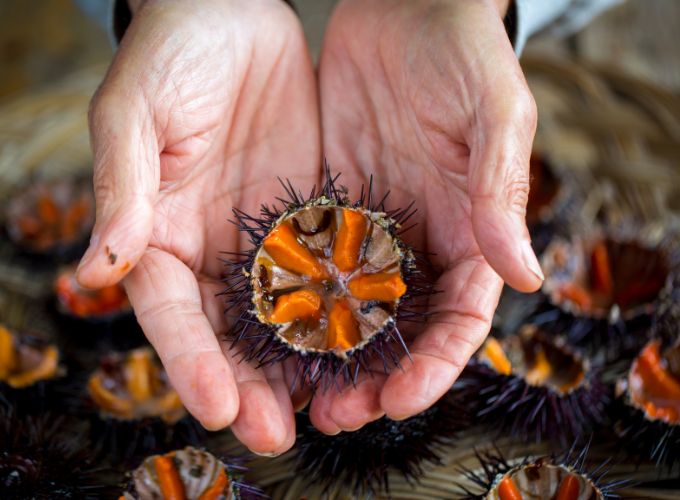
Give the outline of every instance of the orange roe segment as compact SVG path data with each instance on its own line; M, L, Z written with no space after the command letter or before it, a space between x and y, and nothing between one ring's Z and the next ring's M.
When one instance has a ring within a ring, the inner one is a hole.
M273 313L271 314L270 319L273 323L285 323L293 321L296 319L303 319L318 316L322 304L321 297L315 292L311 290L304 290L304 289L280 296L276 301Z
M221 497L223 493L229 482L226 474L224 470L225 469L221 469L214 483L206 490L200 495L199 500L216 500Z
M560 486L555 500L578 500L580 490L580 486L577 477L573 475L568 475L570 476L565 477Z
M552 368L545 354L542 350L536 353L535 363L525 375L526 382L532 385L540 385L552 374Z
M133 408L132 401L123 398L116 395L104 386L99 376L93 376L88 382L88 392L93 401L101 408L114 414L128 418L132 415Z
M501 500L522 500L522 495L512 479L509 477L505 477L500 483L498 489L498 493Z
M36 367L11 376L7 378L7 383L14 388L22 388L30 385L37 381L48 379L54 376L57 371L58 367L59 356L56 347L52 346L48 346L45 350L41 361Z
M406 292L407 288L399 273L377 273L357 276L349 281L348 286L349 292L356 298L360 300L390 302L398 299Z
M326 273L322 266L310 251L297 240L294 232L291 227L285 224L281 224L273 230L265 239L263 245L265 249L278 265L283 268L301 275L305 275L315 280L321 280L327 277Z
M349 209L342 209L342 223L339 228L336 237L333 249L333 261L339 270L343 272L348 272L352 271L358 267L360 250L367 231L367 219L362 213Z
M11 333L7 328L0 326L0 380L4 380L14 369L17 361L14 345L14 339Z
M49 195L45 194L40 196L37 202L37 207L38 213L41 219L50 225L56 225L60 218L60 212L59 208L52 198Z
M358 344L361 339L358 324L351 311L347 302L343 300L335 303L328 317L328 348L333 349L338 348L342 350L349 350Z
M128 357L125 367L127 383L127 388L134 401L140 402L149 399L152 395L152 383L151 379L152 371L151 357L149 351L137 350L139 351L132 351Z
M637 370L642 379L644 386L644 391L649 397L670 400L680 401L680 381L675 378L663 368L660 352L660 341L652 341L643 350L637 360Z
M591 272L592 286L594 290L610 296L613 292L614 288L609 256L605 242L601 241L594 246L591 256Z
M171 457L165 456L159 456L155 458L154 463L158 479L158 483L164 500L186 500L184 486L181 480L178 472L174 465Z
M561 299L565 299L570 301L579 306L580 310L589 310L592 306L592 299L589 292L582 287L574 283L568 283L561 286L558 293Z
M483 354L489 361L495 370L502 375L510 375L512 371L511 363L506 355L497 339L493 338L488 338L485 343L483 350Z

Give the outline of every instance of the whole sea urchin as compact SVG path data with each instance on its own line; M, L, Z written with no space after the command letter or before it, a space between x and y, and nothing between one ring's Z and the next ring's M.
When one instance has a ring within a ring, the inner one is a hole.
M402 210L386 211L385 205L386 196L374 204L371 182L354 204L348 199L346 188L336 186L337 176L332 178L327 168L325 182L321 190L314 188L307 198L282 181L288 199L278 199L284 206L280 209L262 206L259 219L235 209L236 225L249 235L253 247L250 251L236 255L236 260L227 262L228 269L226 279L227 313L235 319L228 335L234 346L238 344L245 359L255 361L261 366L280 361L294 355L299 359L296 380L303 384L326 389L341 378L347 383L356 381L359 371L367 368L373 357L381 357L385 371L399 365L400 350L409 353L397 325L400 320L413 321L423 320L426 316L413 301L432 292L432 286L424 277L414 253L399 237L403 225L415 212L411 205Z
M367 424L357 431L345 432L332 436L326 435L314 428L305 413L298 416L297 469L300 475L329 489L333 484L341 484L357 496L376 492L381 489L389 492L388 471L392 470L400 473L410 482L415 482L423 475L425 462L439 463L443 447L454 439L457 433L470 423L463 406L457 403L458 399L452 393L446 395L431 407L423 412L405 420L397 421L385 417Z
M0 495L4 500L47 499L91 499L102 498L101 494L106 491L105 485L101 484L95 474L102 469L93 460L88 448L88 442L71 430L65 423L63 418L50 414L44 414L39 417L20 416L12 410L1 410L0 415Z

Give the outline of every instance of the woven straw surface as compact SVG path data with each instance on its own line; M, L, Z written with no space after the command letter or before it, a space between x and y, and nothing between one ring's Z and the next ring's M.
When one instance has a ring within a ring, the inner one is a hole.
M633 216L653 235L680 226L680 100L661 89L611 69L584 66L574 62L526 59L524 66L538 105L540 119L535 148L557 165L565 179L579 191L583 201L577 214L575 223L592 220L605 210L612 222ZM0 108L0 200L3 204L17 187L35 176L56 177L87 174L91 168L86 119L87 104L105 69L98 67L76 74L48 90L4 103ZM0 242L0 319L12 327L32 329L50 328L42 313L54 269L37 267L18 255L5 243ZM456 483L466 483L459 467L476 467L474 450L492 446L490 434L473 430L442 451L442 464L429 466L419 485L411 485L395 474L391 475L391 497L396 498L423 499L457 498ZM294 471L295 455L293 451L276 459L257 459L251 473L252 478L276 499L322 498L322 490ZM680 489L672 490L655 487L668 474L648 464L635 465L615 458L609 478L629 478L639 481L640 485L623 491L623 495L640 498L680 499ZM508 458L531 453L548 453L555 451L542 446L502 440L494 442ZM592 447L591 459L596 463L614 455L613 448L605 444ZM325 493L328 498L350 498L345 488L340 486Z

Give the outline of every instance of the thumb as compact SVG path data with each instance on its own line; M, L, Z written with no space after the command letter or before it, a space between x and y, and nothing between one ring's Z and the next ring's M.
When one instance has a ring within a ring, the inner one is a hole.
M477 117L471 150L470 165L469 190L472 206L471 219L476 240L486 260L509 285L522 292L531 292L539 288L544 278L540 266L531 246L530 238L525 219L526 206L529 192L529 161L536 124L536 110L534 100L525 84L519 84L512 88L506 88L481 104Z
M96 202L96 219L89 247L82 259L77 272L77 278L81 285L92 288L99 288L118 282L137 264L148 244L153 228L153 203L159 188L159 163L158 144L148 103L136 84L126 87L105 80L91 103L89 118L90 134L94 158L94 187Z

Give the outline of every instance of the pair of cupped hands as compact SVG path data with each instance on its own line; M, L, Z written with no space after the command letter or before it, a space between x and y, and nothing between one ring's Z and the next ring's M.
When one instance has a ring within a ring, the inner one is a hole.
M327 434L356 429L384 415L401 420L427 409L448 390L488 332L503 280L522 292L536 290L543 279L524 220L529 184L529 159L536 122L535 106L502 21L508 0L340 0L327 29L318 71L313 66L298 17L282 0L172 0L132 2L133 19L90 109L97 214L91 244L79 267L78 280L93 289L123 280L141 327L159 355L186 408L209 430L229 426L243 443L258 454L277 455L295 444L294 412L310 402L310 417L316 427ZM362 375L356 387L314 393L300 388L292 391L294 360L258 369L236 357L223 337L228 328L223 302L214 295L222 289L220 252L246 250L248 239L228 222L233 206L252 214L283 193L276 177L287 178L304 193L321 184L323 156L354 195L373 173L377 193L390 189L389 205L396 208L415 201L418 225L404 236L414 247L434 254L431 259L440 273L430 305L431 319L410 344L411 359L402 359L403 369Z

